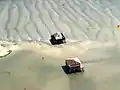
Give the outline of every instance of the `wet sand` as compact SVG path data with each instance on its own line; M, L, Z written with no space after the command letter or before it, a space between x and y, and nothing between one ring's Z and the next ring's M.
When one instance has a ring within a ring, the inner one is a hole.
M66 49L67 53L61 52L67 56L56 57L53 55L49 56L43 53L42 53L41 49L39 49L36 47L32 48L32 45L31 48L18 51L14 52L9 56L1 59L0 62L0 90L112 90L116 90L120 89L119 82L120 84L120 70L119 72L120 67L120 63L119 58L120 58L118 50L114 47L110 48L103 48L92 49L80 55L76 55L78 54L74 52L72 54L77 56L84 61L85 68L85 72L84 73L80 73L68 75L65 74L61 67L64 63L64 59L68 56L69 56L70 51Z

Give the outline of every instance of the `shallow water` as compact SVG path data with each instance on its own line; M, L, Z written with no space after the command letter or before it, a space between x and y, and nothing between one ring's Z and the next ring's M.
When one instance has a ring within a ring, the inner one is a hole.
M2 58L0 61L0 90L25 90L26 87L26 90L66 90L104 90L118 90L120 87L119 85L120 81L120 75L119 77L120 71L119 72L120 67L120 63L119 58L120 58L119 54L120 54L119 50L115 47L111 47L107 48L106 47L96 48L91 49L87 51L83 54L78 54L74 52L70 54L78 56L84 63L85 68L85 72L83 73L79 73L68 75L65 74L61 67L64 63L64 59L70 55L66 53L66 52L70 53L68 49L63 49L67 51L62 53L67 55L63 56L56 56L56 57L52 54L48 55L44 53L42 53L43 48L39 48L34 47L34 49L28 49L19 51L12 53L12 55L8 57ZM56 51L58 50L57 48ZM40 52L35 52L38 51Z

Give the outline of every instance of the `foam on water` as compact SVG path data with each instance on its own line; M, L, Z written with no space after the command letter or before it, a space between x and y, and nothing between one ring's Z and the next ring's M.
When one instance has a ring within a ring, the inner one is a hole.
M106 48L115 47L116 45L116 43L112 42L107 42L105 43L93 41L74 41L68 40L66 44L56 45L52 45L48 42L40 42L35 44L35 42L29 43L31 44L27 43L23 43L25 44L23 45L22 44L21 42L21 48L22 46L25 48L23 49L30 49L34 50L34 47L36 47L39 49L35 51L38 52L39 52L49 56L56 57L75 56L83 54L87 51L91 49L104 48L102 49Z

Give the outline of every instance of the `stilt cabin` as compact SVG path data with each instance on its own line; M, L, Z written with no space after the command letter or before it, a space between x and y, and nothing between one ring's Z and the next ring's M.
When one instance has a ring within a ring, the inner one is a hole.
M84 72L84 67L82 63L79 59L80 58L77 57L73 58L68 58L65 60L65 64L67 68L68 66L68 72L71 73L80 72Z

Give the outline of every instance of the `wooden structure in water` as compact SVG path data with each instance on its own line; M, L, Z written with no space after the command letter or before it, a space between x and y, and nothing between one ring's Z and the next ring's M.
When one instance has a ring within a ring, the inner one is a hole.
M84 72L84 67L82 63L79 59L80 58L75 57L77 58L67 58L65 61L65 65L67 68L67 72L70 73L83 72Z

